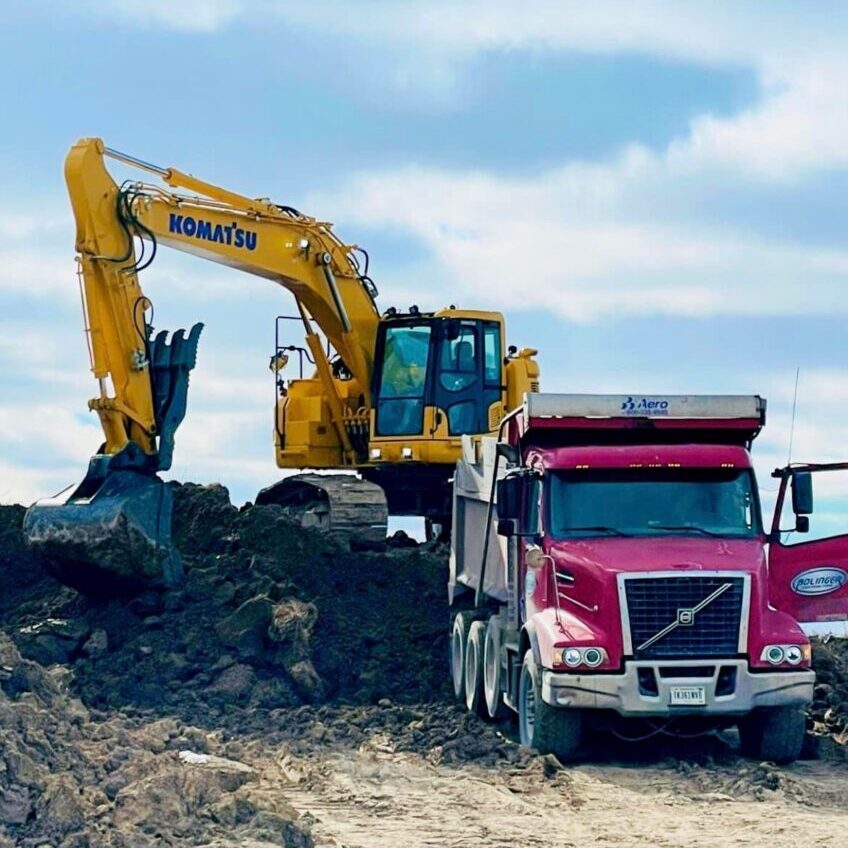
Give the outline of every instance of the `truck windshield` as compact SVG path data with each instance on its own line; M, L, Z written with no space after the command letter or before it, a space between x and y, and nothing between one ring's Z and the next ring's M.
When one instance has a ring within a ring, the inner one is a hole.
M761 521L752 472L748 469L615 469L592 471L555 471L549 474L547 505L549 533L555 538L579 538L605 536L645 536L696 535L738 538L751 538L761 533Z

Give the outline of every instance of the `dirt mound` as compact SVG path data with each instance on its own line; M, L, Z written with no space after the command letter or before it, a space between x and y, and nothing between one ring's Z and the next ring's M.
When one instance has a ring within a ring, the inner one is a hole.
M0 774L0 844L75 846L99 845L108 848L169 844L311 845L311 840L279 795L256 788L254 766L242 765L234 739L243 731L259 741L274 727L288 727L288 736L310 730L297 708L326 702L372 704L388 697L399 703L437 699L445 685L443 640L447 629L444 552L417 547L353 554L332 540L296 526L277 506L232 507L224 487L175 486L174 534L187 572L181 589L104 600L82 596L51 578L47 560L27 549L21 531L23 508L0 507L0 724L3 740ZM384 720L397 729L382 707L352 707L365 739ZM398 735L413 744L408 728Z
M815 732L830 734L835 741L848 746L848 640L844 639L813 640L813 661L817 677L814 693L814 702L809 712Z
M27 552L20 534L21 508L2 508L0 579L13 585L3 598L2 623L26 656L46 665L62 663L73 667L73 689L92 709L133 708L179 716L185 721L221 723L223 717L244 708L263 710L329 701L375 703L383 697L410 703L438 697L445 688L444 641L448 618L445 588L446 552L419 547L389 548L385 553L353 553L322 534L299 527L277 505L233 507L224 486L175 485L174 539L181 551L186 577L179 590L105 600L86 598L50 579L43 561Z
M0 726L3 738L0 753L0 846L55 846L59 848L138 848L177 844L252 844L310 847L312 838L294 822L298 816L280 800L263 799L255 789L256 771L243 763L219 756L221 738L171 719L143 722L117 714L94 714L67 691L68 672L59 665L50 671L22 656L9 638L0 632Z

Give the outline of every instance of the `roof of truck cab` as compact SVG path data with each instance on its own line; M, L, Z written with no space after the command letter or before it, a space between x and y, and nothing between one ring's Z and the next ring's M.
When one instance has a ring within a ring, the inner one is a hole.
M750 454L742 447L731 445L697 444L675 444L671 445L617 445L541 448L531 448L526 459L528 465L545 469L578 470L635 468L650 469L698 468L752 468Z

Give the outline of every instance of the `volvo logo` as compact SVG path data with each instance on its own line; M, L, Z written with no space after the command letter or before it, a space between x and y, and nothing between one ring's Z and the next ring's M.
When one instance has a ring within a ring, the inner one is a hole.
M730 583L724 583L700 602L694 608L681 608L677 610L675 620L637 647L637 651L645 650L681 626L694 626L696 615L732 587Z
M848 573L843 569L831 566L826 566L806 570L796 575L792 580L790 585L793 592L800 595L813 596L828 594L836 591L848 583Z

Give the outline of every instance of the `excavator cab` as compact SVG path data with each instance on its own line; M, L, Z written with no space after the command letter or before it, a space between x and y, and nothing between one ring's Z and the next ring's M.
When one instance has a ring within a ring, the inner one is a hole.
M371 445L373 450L393 452L391 448L412 450L423 461L456 445L462 435L489 433L498 425L505 401L504 392L503 320L499 314L453 310L424 314L413 308L408 314L388 316L382 324L377 336L375 377L372 392L375 401ZM412 446L411 440L423 440Z

